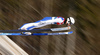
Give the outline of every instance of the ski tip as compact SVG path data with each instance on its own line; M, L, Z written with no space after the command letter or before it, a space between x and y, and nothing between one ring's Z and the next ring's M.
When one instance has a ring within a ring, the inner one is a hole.
M70 31L69 33L68 31L68 34L72 34L73 32L74 31Z

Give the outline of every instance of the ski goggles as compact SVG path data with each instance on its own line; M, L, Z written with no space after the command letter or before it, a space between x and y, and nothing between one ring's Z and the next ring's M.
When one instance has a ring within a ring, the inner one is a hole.
M65 25L69 26L73 24L72 23L70 18L69 16L69 20L67 24Z

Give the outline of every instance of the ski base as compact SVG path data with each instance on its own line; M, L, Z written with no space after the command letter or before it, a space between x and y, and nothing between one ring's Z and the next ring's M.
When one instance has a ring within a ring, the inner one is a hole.
M20 33L0 33L0 35L4 35L15 36L13 35L22 36L28 36L41 35L59 35L72 34L74 32L72 31L68 32L64 32L52 33L34 33L31 35L24 35Z

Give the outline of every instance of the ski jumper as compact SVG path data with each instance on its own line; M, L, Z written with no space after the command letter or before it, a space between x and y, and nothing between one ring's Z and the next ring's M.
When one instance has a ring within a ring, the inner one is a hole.
M62 17L47 17L43 18L43 19L36 22L31 23L27 23L20 27L21 30L31 30L35 28L39 28L44 26L52 24L56 24L59 25L64 24L65 19Z

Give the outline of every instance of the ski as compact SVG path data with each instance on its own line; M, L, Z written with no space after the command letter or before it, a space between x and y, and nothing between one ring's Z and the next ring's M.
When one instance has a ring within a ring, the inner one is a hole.
M0 33L0 35L7 35L11 36L15 35L20 36L28 36L41 35L59 35L72 34L74 32L72 31L68 32L64 32L52 33L34 33L31 35L24 35L20 33Z
M18 32L37 32L50 31L59 31L70 30L72 28L69 26L67 27L55 28L43 29L39 29L27 30L0 30L0 33L12 33L15 32L13 33Z

